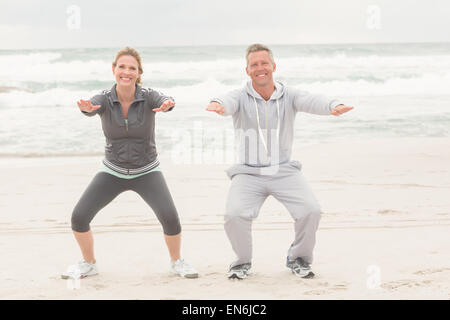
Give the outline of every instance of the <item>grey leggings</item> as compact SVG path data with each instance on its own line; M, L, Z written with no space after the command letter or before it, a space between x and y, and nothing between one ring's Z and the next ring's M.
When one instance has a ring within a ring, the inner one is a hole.
M89 224L97 213L121 193L128 190L134 191L140 195L154 211L163 228L165 235L175 235L180 233L181 229L178 214L162 173L158 170L133 179L122 179L105 172L100 172L96 175L83 194L74 209L71 217L72 230L79 232L86 232L90 230Z

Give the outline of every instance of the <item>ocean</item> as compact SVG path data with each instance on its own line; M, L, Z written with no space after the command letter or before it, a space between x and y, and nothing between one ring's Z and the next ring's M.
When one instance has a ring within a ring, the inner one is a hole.
M353 111L339 117L314 115L302 113L296 116L295 147L348 139L368 140L382 138L413 137L450 137L450 43L430 44L369 44L277 45L271 46L278 67L273 77L286 85L340 99L343 103L356 107ZM90 49L0 50L0 157L102 155L104 148L104 138L99 117L83 117L76 104L77 99L86 99L115 84L110 65L119 48ZM177 105L173 112L157 115L156 136L158 151L165 155L174 150L189 149L224 149L229 136L233 134L231 117L225 118L205 110L210 98L243 86L248 79L245 70L245 46L204 46L200 47L167 47L137 48L143 59L143 85L175 97Z

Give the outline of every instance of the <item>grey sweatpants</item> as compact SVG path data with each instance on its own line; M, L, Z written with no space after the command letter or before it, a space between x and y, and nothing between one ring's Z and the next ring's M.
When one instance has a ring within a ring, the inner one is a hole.
M234 251L238 259L232 263L231 267L237 265L251 262L252 256L252 236L251 231L252 221L258 216L261 206L269 195L273 196L284 205L294 220L295 237L287 253L290 260L302 257L308 264L313 262L313 250L316 239L315 235L319 224L321 211L320 206L312 190L303 176L299 168L288 163L279 166L277 173L272 175L239 174L233 175L226 206L225 223L225 230Z

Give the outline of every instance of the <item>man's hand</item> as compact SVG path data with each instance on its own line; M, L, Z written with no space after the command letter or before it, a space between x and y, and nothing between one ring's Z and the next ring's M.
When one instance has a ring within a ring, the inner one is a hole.
M163 102L159 108L157 108L151 109L155 112L164 112L166 111L174 106L175 106L175 102L169 99Z
M337 116L338 116L349 111L353 109L355 107L343 105L342 104L335 107L335 108L331 110L331 114Z
M81 111L83 111L89 113L98 109L102 106L98 105L92 105L90 100L88 100L86 101L81 99L81 100L77 102L77 104Z
M207 106L206 111L210 111L215 112L218 114L223 114L225 113L225 109L220 103L216 102L212 102Z

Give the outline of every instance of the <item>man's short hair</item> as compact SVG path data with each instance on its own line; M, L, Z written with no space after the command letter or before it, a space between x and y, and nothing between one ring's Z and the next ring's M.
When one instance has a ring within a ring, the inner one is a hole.
M273 54L271 50L266 46L262 44L256 43L258 44L253 44L248 47L246 51L246 60L248 65L248 57L250 53L261 51L265 51L269 53L270 58L273 63L274 61Z

